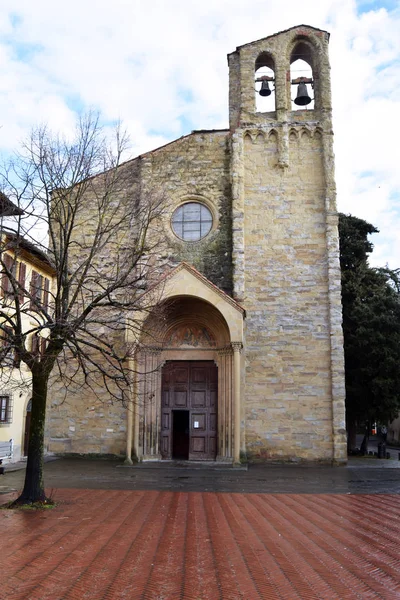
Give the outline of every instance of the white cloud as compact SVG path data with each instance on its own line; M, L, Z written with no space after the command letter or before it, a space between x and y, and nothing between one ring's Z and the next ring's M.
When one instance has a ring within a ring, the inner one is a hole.
M398 167L397 141L400 136L400 123L397 115L400 109L400 42L398 34L400 26L400 12L388 14L383 8L363 14L359 17L353 12L340 21L336 34L332 36L331 54L333 89L334 122L336 137L335 150L339 209L370 221L380 229L380 234L374 236L375 251L371 259L371 264L380 265L387 263L394 269L400 265L398 234L400 223L400 171Z
M364 12L359 14L354 0L287 0L284 6L271 0L205 0L201 2L186 0L115 0L111 3L100 0L71 0L67 3L37 0L33 9L31 0L3 0L0 18L0 105L1 112L0 149L13 149L35 123L46 120L53 127L69 130L73 122L75 109L93 107L100 109L107 120L121 119L129 129L134 153L142 153L195 129L227 127L228 118L228 75L226 55L238 46L300 23L310 24L330 31L338 205L341 210L372 221L382 232L374 241L376 245L375 259L394 267L400 266L400 251L397 232L400 224L400 170L397 166L400 100L400 10L389 12L376 2L364 5Z

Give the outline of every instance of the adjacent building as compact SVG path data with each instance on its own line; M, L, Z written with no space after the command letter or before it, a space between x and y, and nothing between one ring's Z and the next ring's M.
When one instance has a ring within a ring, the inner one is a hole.
M12 324L15 311L15 292L12 286L12 275L18 286L18 297L21 307L22 329L28 337L28 348L34 352L41 352L46 342L44 336L36 335L38 327L38 317L31 299L33 295L40 298L44 305L48 304L54 270L47 256L32 243L22 238L12 229L3 223L4 218L21 216L22 211L11 202L5 195L0 193L1 229L1 249L0 300L1 304L0 327L0 441L13 441L13 450L12 461L17 461L26 456L29 436L31 401L31 378L29 369L20 360L12 344L13 329Z

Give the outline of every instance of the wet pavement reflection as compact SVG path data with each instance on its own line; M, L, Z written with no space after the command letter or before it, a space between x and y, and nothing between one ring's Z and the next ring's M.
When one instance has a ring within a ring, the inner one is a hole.
M219 465L214 466L181 462L175 463L146 463L130 467L116 461L77 459L60 459L45 464L45 479L47 487L62 488L68 487L98 489L106 488L132 490L138 489L151 490L269 493L326 493L353 494L362 493L375 494L400 493L400 461L355 458L350 460L348 465L340 467L284 464L267 464L246 466L236 469L229 466ZM22 487L24 478L24 470L7 473L0 478L0 487L18 489Z
M396 462L351 460L349 467L281 465L252 465L247 470L179 464L149 465L126 467L114 462L67 459L46 463L46 485L58 505L52 510L27 512L0 510L0 527L2 578L0 599L15 600L96 600L131 599L167 600L268 599L303 600L400 599L400 471ZM0 481L3 492L0 503L15 496L9 489L21 489L24 471L7 473Z

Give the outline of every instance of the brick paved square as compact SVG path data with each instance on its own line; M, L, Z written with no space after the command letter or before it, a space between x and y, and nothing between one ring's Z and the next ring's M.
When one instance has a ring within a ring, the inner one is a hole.
M400 495L277 494L58 489L53 492L58 505L53 511L0 511L2 585L0 589L0 600L101 600L126 599L165 600L270 599L301 600L400 599Z

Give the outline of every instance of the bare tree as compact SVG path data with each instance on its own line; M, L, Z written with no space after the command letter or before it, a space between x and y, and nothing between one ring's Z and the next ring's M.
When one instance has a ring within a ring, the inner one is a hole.
M20 153L4 166L0 174L3 192L23 213L14 218L15 226L10 230L3 226L1 239L2 303L0 310L0 334L2 338L2 358L13 354L31 374L32 394L31 424L25 485L16 503L49 502L45 495L43 475L44 431L49 380L56 372L66 386L79 380L94 390L100 385L106 386L112 397L123 401L134 376L131 367L132 346L127 340L136 338L145 314L151 311L158 299L147 290L157 275L159 264L156 259L162 243L161 224L165 203L161 193L153 192L145 196L137 186L133 162L121 163L121 157L126 148L126 138L119 127L110 147L96 115L90 114L78 121L75 134L70 140L53 134L45 127L35 129ZM51 285L43 276L33 273L29 285L17 270L23 255L30 249L53 270L54 277ZM27 316L30 326L26 328Z

